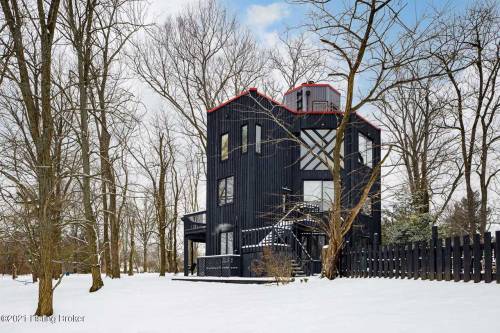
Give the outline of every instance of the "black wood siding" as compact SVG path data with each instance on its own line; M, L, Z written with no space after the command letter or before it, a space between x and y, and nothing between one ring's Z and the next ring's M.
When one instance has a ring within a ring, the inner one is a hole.
M206 255L220 254L219 233L223 224L226 230L229 225L233 229L235 254L240 252L240 229L257 228L276 221L277 209L281 202L284 187L290 188L294 194L302 195L302 179L316 179L331 180L329 171L303 171L297 162L301 150L297 145L288 140L275 141L287 137L284 131L265 115L262 106L268 109L273 108L273 112L298 135L301 129L312 128L336 128L340 116L333 114L295 115L279 106L273 106L270 101L252 91L250 95L245 95L208 114L207 124L208 128L207 205L207 220ZM374 147L380 147L380 131L353 115L350 125L347 130L344 144L345 154L345 170L343 176L343 184L349 184L349 188L354 190L346 192L346 204L351 205L359 194L359 190L366 179L367 172L366 167L357 164L357 135L359 130L374 139ZM233 203L219 207L217 197L218 179L234 176L234 194ZM374 203L374 213L372 217L360 216L357 223L364 226L359 229L366 233L380 232L380 202ZM229 133L229 159L220 161L220 136L225 133ZM255 124L262 126L262 154L255 153ZM244 155L241 150L241 127L248 124L248 151ZM375 164L380 158L380 149L374 149ZM374 186L373 193L380 189L380 181Z

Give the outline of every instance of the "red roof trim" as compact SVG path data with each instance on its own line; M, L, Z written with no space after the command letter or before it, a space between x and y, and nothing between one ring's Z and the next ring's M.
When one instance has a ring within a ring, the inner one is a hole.
M286 95L298 90L304 87L327 87L339 94L340 94L340 92L332 86L330 84L324 83L312 83L314 84L306 83L302 83L302 84L291 89L284 93L286 94L283 95Z
M246 90L240 93L240 94L233 97L219 105L207 111L207 113L210 113L215 111L219 109L237 99L245 95L250 94L248 93L252 90Z
M280 103L268 96L260 92L258 92L257 88L251 88L248 90L246 90L223 103L207 111L207 113L211 113L221 108L243 96L247 95L251 92L256 92L260 96L268 100L277 106L281 107L291 113L298 115L325 115L330 114L343 115L343 112L339 110L327 111L312 111L306 112L293 110ZM358 117L374 128L380 131L380 128L372 123L364 117L355 112Z

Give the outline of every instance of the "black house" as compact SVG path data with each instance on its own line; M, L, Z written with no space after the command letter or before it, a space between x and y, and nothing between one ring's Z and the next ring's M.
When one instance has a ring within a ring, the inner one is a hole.
M207 201L205 211L188 214L183 217L184 227L184 272L186 276L192 263L189 242L204 242L206 249L206 255L197 259L197 275L224 276L253 276L250 263L260 257L264 248L269 246L288 253L292 259L297 272L307 274L319 273L321 269L321 250L328 241L324 235L316 229L310 220L324 216L333 192L332 176L327 167L314 153L327 156L333 151L337 126L342 116L340 109L340 93L328 84L305 83L287 92L282 105L253 88L208 111ZM357 200L373 166L380 160L380 130L358 115L353 113L350 118L343 145L342 204L347 207L352 206ZM380 178L371 190L372 194L367 201L349 236L352 242L369 240L375 232L380 234L380 200L375 200L380 188ZM300 138L311 150L290 139L294 136Z

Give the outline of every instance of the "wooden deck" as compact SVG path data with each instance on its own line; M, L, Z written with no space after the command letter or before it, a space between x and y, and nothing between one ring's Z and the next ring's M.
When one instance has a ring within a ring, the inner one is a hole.
M172 278L172 281L177 281L200 282L213 282L224 283L245 284L265 284L274 283L276 279L267 277L257 278L235 277L207 277L191 276L186 277L178 277Z

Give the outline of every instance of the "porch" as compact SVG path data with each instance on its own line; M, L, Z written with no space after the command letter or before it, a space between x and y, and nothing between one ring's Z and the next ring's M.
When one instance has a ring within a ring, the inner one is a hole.
M194 247L194 243L206 243L206 234L207 230L206 221L206 211L200 211L184 215L181 220L183 221L184 225L184 275L188 276L190 270L193 275L194 274L195 268Z

